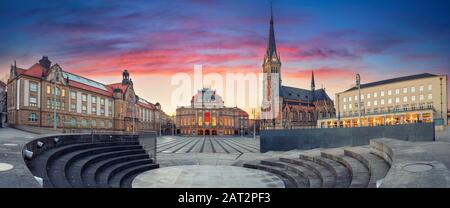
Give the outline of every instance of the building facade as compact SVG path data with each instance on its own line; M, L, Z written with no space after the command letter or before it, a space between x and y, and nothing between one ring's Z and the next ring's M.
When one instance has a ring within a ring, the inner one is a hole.
M208 88L203 89L198 91L198 93L192 97L191 106L177 108L176 113L176 120L177 134L186 135L245 135L249 134L248 123L248 114L239 108L235 107L233 108L225 107L222 99L220 95L216 94L216 91Z
M270 23L268 43L262 66L263 70L263 98L261 108L261 128L294 128L315 127L318 119L333 117L335 116L334 102L329 97L324 89L315 89L314 73L312 71L311 84L311 90L282 86L281 71L281 64L280 55L277 51L275 37L273 17L271 13Z
M160 107L138 97L135 93L133 83L126 69L122 74L122 82L106 85L84 77L65 71L57 64L51 65L51 61L47 57L43 57L39 62L27 69L18 68L15 64L11 66L10 76L7 84L8 90L7 108L9 124L53 128L62 129L75 132L83 130L136 132L143 131L159 131L160 115L164 114Z
M0 128L2 128L6 120L7 110L7 91L6 93L7 86L4 82L0 81Z
M323 119L318 122L318 127L345 127L368 126L393 125L423 122L434 122L438 126L443 126L448 123L447 96L447 76L425 73L374 82L360 85L361 100L360 104L361 110L361 122L359 122L359 108L358 104L359 98L359 92L358 88L354 87L342 92L336 94L337 110L337 117L330 119Z

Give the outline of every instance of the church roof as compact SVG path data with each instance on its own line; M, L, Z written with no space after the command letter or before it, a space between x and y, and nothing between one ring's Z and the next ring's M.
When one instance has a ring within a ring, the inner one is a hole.
M319 89L314 91L314 97L311 90L301 89L302 88L297 88L286 86L281 86L280 92L280 96L284 99L295 100L309 101L326 100L331 100L329 96L327 94L324 89Z

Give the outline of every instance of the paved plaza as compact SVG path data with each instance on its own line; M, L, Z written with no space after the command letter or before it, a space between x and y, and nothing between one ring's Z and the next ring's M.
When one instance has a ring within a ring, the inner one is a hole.
M268 172L240 167L200 165L189 165L187 166L181 166L160 168L152 171L148 171L139 175L134 179L132 187L135 188L212 188L210 187L219 188L285 188L284 184L282 180L274 174Z
M240 153L259 153L259 138L257 137L256 139L248 137L229 137L207 136L190 137L172 136L164 136L158 138L157 147L157 152L160 153Z

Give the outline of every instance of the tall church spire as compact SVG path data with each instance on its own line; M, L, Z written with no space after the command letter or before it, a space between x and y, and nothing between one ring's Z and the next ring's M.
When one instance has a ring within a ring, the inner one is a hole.
M312 70L311 86L311 91L314 91L315 89L315 82L314 75L314 71Z
M272 9L272 3L271 1L270 16L270 21L269 38L268 43L267 50L266 54L268 58L272 58L272 57L274 53L277 57L276 44L274 30L273 14Z

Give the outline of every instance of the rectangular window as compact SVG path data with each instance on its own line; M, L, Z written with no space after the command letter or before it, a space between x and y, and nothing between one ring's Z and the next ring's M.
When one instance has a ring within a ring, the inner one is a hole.
M198 125L201 126L203 125L202 118L202 116L198 116Z
M358 101L358 96L355 95L354 98L355 101Z
M364 100L364 94L361 94L361 100Z
M94 95L91 99L92 99L92 104L96 104L97 102L96 103L97 99Z
M33 92L37 92L37 83L34 82L30 82L30 91Z
M72 103L71 104L71 111L76 111L76 104Z
M100 114L101 112L101 115L105 115L105 109L103 108L99 109L101 110Z
M403 93L407 93L407 88L403 88Z
M367 103L368 108L369 107L371 106L371 102L369 100Z
M47 94L51 94L51 90L52 92L51 87L50 85L47 85L47 91L46 89Z
M37 98L35 97L29 97L29 105L33 107L36 107L37 105Z
M392 95L392 90L388 90L388 94L389 96Z
M396 93L398 95L400 92L399 88L398 90L397 88L395 91L395 95Z
M411 93L415 93L415 87L411 87Z
M396 97L395 99L395 103L399 103L400 101L399 97Z
M349 97L348 101L349 100L350 103L352 101L352 97Z
M377 106L378 104L377 100L374 101L374 106Z
M367 99L370 99L371 98L371 94L369 94L371 93L367 94Z
M96 107L92 107L91 111L94 115L96 112L97 107L96 109Z
M348 109L346 107L348 106L344 105L343 108L344 110Z
M416 97L415 96L411 96L411 101L413 101L413 103L416 99Z
M428 94L428 99L431 100L432 98L432 94Z
M105 105L105 99L103 98L100 99L100 104L103 105Z
M392 98L389 98L388 100L388 104L392 104Z
M85 102L87 101L87 95L86 94L82 94L82 101Z
M403 97L403 102L407 102L408 100L406 96Z
M70 93L71 95L71 99L77 100L75 99L77 99L77 95L75 91L71 91Z
M347 102L347 100L344 96L343 101L343 102Z
M421 101L424 100L424 95L421 94L419 97L420 102Z
M61 96L64 97L66 96L66 91L67 90L63 89L61 91Z
M422 92L423 92L424 88L423 84L422 86L419 87L419 91Z
M82 105L82 113L87 113L87 106L86 105Z
M378 93L376 92L374 92L374 96L372 97L377 98Z
M432 85L430 83L428 86L428 90L431 91L432 89Z
M47 109L48 109L52 108L52 103L50 98L48 98L47 101Z
M349 104L349 109L352 109L352 104Z
M384 91L381 91L380 94L383 98L384 95Z
M381 101L381 105L384 105L385 104L385 100L383 98Z

